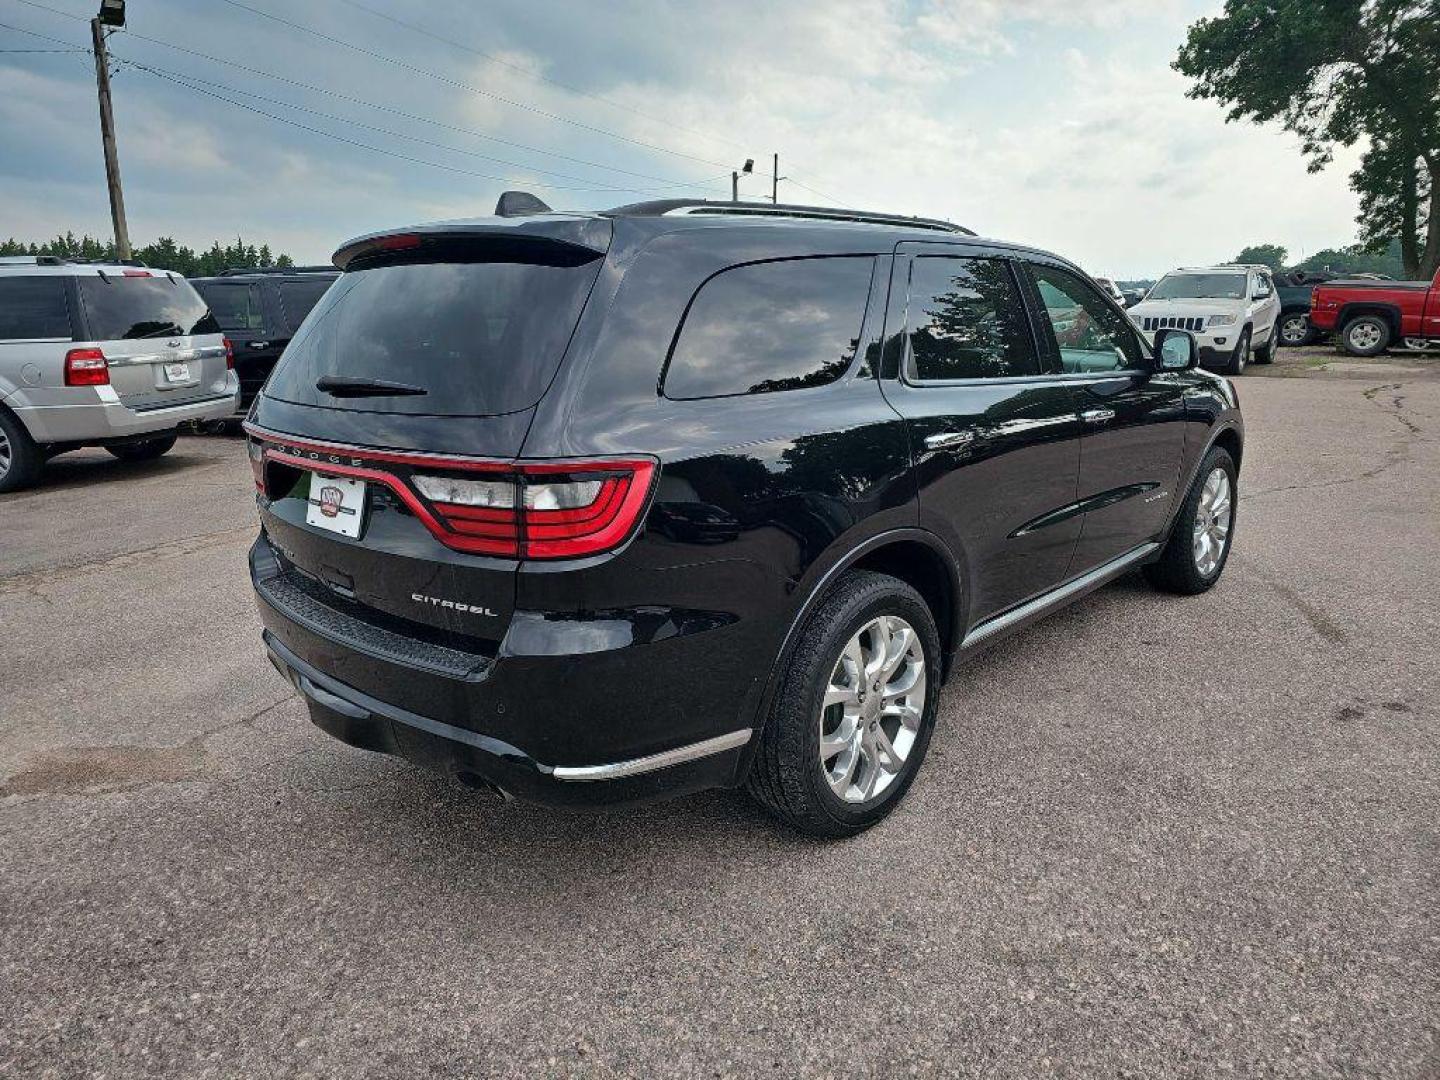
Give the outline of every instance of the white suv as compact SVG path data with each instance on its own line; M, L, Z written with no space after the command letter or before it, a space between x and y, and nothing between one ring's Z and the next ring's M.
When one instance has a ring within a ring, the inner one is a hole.
M1282 307L1269 269L1263 265L1232 265L1177 269L1165 274L1127 314L1148 339L1162 328L1180 328L1193 333L1198 341L1201 364L1229 375L1239 375L1252 358L1258 363L1271 363L1278 343L1277 326Z
M132 266L79 263L44 256L0 259L0 493L33 484L48 457L87 445L103 446L119 459L140 460L161 456L174 445L177 426L188 421L224 418L235 411L239 388L228 346L206 304L188 282L178 274Z

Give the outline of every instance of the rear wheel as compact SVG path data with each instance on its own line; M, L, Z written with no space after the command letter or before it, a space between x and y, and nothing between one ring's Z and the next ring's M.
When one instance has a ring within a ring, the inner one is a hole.
M1242 332L1238 341L1222 370L1225 375L1235 376L1242 374L1250 359L1251 345L1251 330L1247 327Z
M135 462L152 460L160 457L172 449L177 440L174 434L162 437L137 442L105 447L113 456L122 461Z
M32 485L38 479L44 463L44 455L25 429L10 413L0 410L0 493L19 490Z
M1224 448L1214 447L1206 456L1172 530L1171 535L1158 561L1143 570L1150 583L1163 590L1184 595L1194 595L1208 590L1218 581L1227 560L1232 539L1237 501L1237 474L1233 459Z
M748 781L751 792L775 815L800 830L819 836L839 837L857 834L885 817L908 790L926 753L935 721L940 677L940 642L932 614L918 592L900 580L870 571L851 571L838 582L807 620L783 673Z
M1254 349L1253 359L1256 364L1269 364L1273 362L1278 345L1278 323L1272 327L1265 344Z
M1341 333L1341 339L1344 350L1356 356L1369 357L1383 353L1390 343L1390 328L1386 320L1377 315L1361 315L1347 322Z
M1299 347L1309 344L1312 339L1313 331L1306 312L1292 312L1283 315L1279 322L1277 330L1280 342L1284 347Z

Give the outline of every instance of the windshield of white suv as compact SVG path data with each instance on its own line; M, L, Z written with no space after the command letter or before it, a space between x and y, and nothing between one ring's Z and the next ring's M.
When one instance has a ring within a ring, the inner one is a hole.
M1167 275L1154 286L1146 298L1150 300L1181 299L1246 299L1246 277L1244 273L1225 272L1221 273L1191 273Z

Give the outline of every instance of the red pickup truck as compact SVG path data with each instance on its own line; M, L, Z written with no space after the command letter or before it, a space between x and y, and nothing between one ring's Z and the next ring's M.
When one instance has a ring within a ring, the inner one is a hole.
M1317 285L1313 291L1310 318L1315 327L1326 334L1338 332L1341 347L1355 355L1372 356L1399 342L1409 349L1440 349L1440 270L1432 282L1406 282L1377 280L1339 279Z

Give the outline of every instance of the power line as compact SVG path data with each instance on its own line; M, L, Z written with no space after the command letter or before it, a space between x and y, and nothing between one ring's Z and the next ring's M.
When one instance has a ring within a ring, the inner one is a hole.
M375 9L356 0L338 0L346 5L433 40L467 52L508 68L530 79L550 84L573 94L585 97L615 109L627 112L648 121L670 127L680 132L743 149L744 144L720 135L699 131L532 70L494 54L434 32L424 27Z
M667 193L656 190L597 183L585 177L540 168L427 139L259 94L185 73L173 71L117 56L117 61L169 81L200 84L217 90L309 114L320 118L351 125L391 137L493 162L528 172L537 172L576 182L586 186L574 188L557 188L557 190L589 190L647 194L663 196ZM677 181L672 187L684 188L703 185Z
M436 168L449 172L507 184L523 184L555 191L590 191L601 190L590 184L579 186L556 185L527 178L520 179L497 176L416 157L356 140L282 116L267 111L207 89L202 86L157 71L151 67L150 73L190 90L278 122L355 147L415 164ZM603 190L632 191L636 189L613 188ZM654 193L641 191L642 195Z
M408 120L556 159L667 185L679 186L689 183L701 186L714 181L678 181L671 177L656 176L573 156L436 120L425 116L261 69L161 39L148 36L126 28L125 37L169 49L318 94L383 112ZM26 5L77 21L86 22L84 18L33 0L17 0Z
M251 6L239 0L222 0L227 4L298 31L410 72L421 75L441 83L521 109L552 120L657 152L691 160L716 167L727 168L726 164L627 136L557 114L492 92L366 48Z

